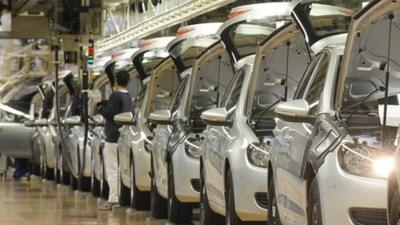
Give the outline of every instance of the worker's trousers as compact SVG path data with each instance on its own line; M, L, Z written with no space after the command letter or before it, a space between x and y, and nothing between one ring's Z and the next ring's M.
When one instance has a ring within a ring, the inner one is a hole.
M108 183L109 187L109 195L108 202L113 203L117 203L118 201L118 169L118 156L117 143L112 143L106 142L104 148L103 152L104 160L105 171L106 179Z

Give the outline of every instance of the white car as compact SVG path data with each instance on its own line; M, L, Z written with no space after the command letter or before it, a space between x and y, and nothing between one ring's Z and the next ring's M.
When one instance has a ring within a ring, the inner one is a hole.
M274 214L269 224L346 224L350 225L365 224L386 224L386 180L389 174L391 158L390 149L395 139L396 129L381 124L380 120L384 117L379 108L385 108L385 102L398 104L397 90L391 86L389 94L385 97L384 90L389 90L389 86L385 81L386 68L378 63L387 62L387 48L380 48L388 44L387 26L382 25L388 22L387 17L380 17L372 5L354 16L352 24L348 30L353 13L349 10L335 6L301 3L294 8L293 13L304 33L309 45L316 55L303 77L297 90L293 101L282 103L276 107L275 111L277 115L274 141L270 150L269 179L269 208ZM398 78L393 78L393 84L398 85ZM310 17L318 10L324 12ZM351 5L361 8L361 3ZM379 60L379 54L386 55ZM388 148L382 148L386 141ZM345 34L349 29L349 37ZM381 139L383 132L385 140Z
M219 107L204 112L201 117L208 126L202 135L204 139L201 143L201 166L200 171L201 183L201 211L200 224L223 224L225 216L225 224L234 224L261 223L267 219L266 193L265 188L267 184L267 168L263 165L249 162L248 149L250 144L260 141L251 128L245 111L247 103L247 97L252 81L251 77L257 46L273 32L290 19L289 3L266 3L239 7L232 9L230 18L222 27L220 33L221 38L234 60L235 73L231 75L232 79Z
M216 33L223 23L204 23L181 27L177 33L177 38L169 44L169 50L171 57L175 62L181 81L171 104L164 110L152 112L149 117L150 121L159 124L154 131L153 147L152 150L153 178L162 201L168 200L168 221L175 223L186 223L191 221L192 217L192 209L199 201L199 192L198 188L199 174L199 161L197 157L187 153L185 145L190 143L191 138L195 138L195 133L191 133L194 129L198 128L191 123L191 118L188 117L187 108L188 103L191 102L199 107L216 105L216 99L209 99L203 98L202 101L198 98L194 99L189 94L192 90L194 83L193 71L199 69L193 67L197 59L211 46L220 41Z
M113 119L123 126L120 130L121 135L118 144L119 157L120 161L119 167L120 173L120 198L121 202L130 200L131 207L137 210L148 210L150 207L150 200L151 180L150 176L151 168L151 155L150 150L145 146L151 143L152 132L147 121L149 110L153 107L159 107L159 103L166 101L168 102L171 97L165 94L163 90L157 86L169 88L169 85L176 87L178 82L177 76L170 77L174 72L172 67L173 63L168 60L169 55L166 49L167 44L175 37L165 37L143 40L139 44L139 49L131 58L137 71L142 84L141 92L135 102L133 112L119 114ZM154 69L158 69L164 77L152 77Z

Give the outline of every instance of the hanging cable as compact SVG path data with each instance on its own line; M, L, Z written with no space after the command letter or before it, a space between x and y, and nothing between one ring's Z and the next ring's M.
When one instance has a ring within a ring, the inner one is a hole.
M84 54L83 52L83 48L81 48L81 52L82 72L82 105L83 103L82 112L82 120L84 127L84 140L82 152L82 160L78 160L79 178L83 178L84 168L86 164L86 151L88 151L87 147L88 143L89 123L88 106L88 102L89 82L88 65L87 58ZM93 46L94 45L94 41L92 39L88 42ZM78 154L78 159L80 159L80 154Z
M289 60L290 54L290 49L291 43L289 42L287 42L287 52L286 67L285 82L285 86L284 101L287 101L288 97L288 87L289 71L289 64L290 58Z
M388 101L389 93L390 71L391 50L392 34L392 29L394 16L395 15L391 14L388 16L389 22L389 30L388 45L387 64L387 68L385 80L385 91L384 106L383 125L382 130L383 128L382 135L382 139L384 142L385 143L386 142L384 138L386 137L386 133L387 119Z
M220 84L221 68L221 62L222 56L220 56L222 55L218 56L218 71L217 86L216 90L217 92L217 99L216 103L217 107L219 106L220 102Z

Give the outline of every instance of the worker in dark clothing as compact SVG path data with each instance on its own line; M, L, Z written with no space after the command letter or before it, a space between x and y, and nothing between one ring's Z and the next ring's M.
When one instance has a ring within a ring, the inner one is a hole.
M118 204L118 192L117 188L118 184L118 170L117 147L117 142L120 135L119 130L120 126L115 123L113 119L115 115L125 112L128 112L132 110L132 99L126 88L130 78L129 72L122 70L116 74L115 79L114 91L108 101L104 101L98 104L100 114L102 114L105 119L105 131L106 141L103 152L106 178L110 188L109 197L108 201L99 205L99 209L104 210L110 210L112 206Z

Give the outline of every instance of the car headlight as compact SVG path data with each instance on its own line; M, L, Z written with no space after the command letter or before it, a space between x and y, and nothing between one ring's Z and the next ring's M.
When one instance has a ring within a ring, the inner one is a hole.
M267 168L269 154L269 150L271 146L271 144L269 143L253 143L249 145L247 149L247 157L250 163L255 166L263 168Z
M187 138L189 139L185 140L185 150L188 155L196 159L199 159L201 155L200 141L199 138Z
M339 150L338 155L339 164L343 170L353 175L374 178L387 179L394 167L394 161L392 156L386 152L383 152L383 150L371 148L371 147L362 146L350 143L344 143Z

